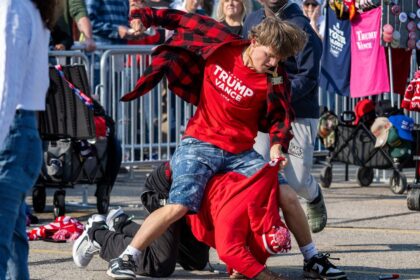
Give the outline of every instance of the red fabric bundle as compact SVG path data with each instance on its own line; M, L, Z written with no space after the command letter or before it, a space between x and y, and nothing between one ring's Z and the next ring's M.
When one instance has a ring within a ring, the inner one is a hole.
M278 163L272 161L250 178L234 172L214 176L207 185L200 211L197 215L189 215L188 219L193 233L197 239L216 249L221 260L225 262L230 272L233 269L249 278L253 278L264 269L264 265L267 259L271 254L285 252L290 250L290 234L286 226L281 220L279 213L278 199Z
M83 224L76 219L68 216L60 216L55 219L55 221L47 225L35 228L27 232L28 238L29 240L50 239L55 241L76 240L80 236L83 231Z

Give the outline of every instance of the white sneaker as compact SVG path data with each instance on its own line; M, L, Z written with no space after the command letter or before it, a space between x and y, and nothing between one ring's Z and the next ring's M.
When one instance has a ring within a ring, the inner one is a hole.
M124 224L125 224L132 219L125 213L121 207L116 208L118 209L114 209L110 210L106 218L106 223L110 231L118 231L118 227L119 228Z
M74 242L72 252L74 262L77 266L81 268L85 267L89 264L95 253L98 253L101 247L96 241L90 239L89 235L89 231L94 225L92 224L99 223L94 227L97 228L102 226L106 227L105 218L103 215L95 214L90 217L87 222L85 226L84 230L80 237Z

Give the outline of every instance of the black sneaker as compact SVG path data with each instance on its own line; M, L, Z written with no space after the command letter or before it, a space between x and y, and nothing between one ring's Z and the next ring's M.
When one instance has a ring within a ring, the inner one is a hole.
M345 272L341 271L334 265L329 261L330 257L330 253L319 253L307 261L304 261L304 265L303 269L305 278L318 279L347 279ZM337 257L333 259L339 260Z
M136 265L132 255L124 255L122 258L120 257L113 259L109 262L109 266L106 274L114 279L135 279L136 277L135 270L136 272Z

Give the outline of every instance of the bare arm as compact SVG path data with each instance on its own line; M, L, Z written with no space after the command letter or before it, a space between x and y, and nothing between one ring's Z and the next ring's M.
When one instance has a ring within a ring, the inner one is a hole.
M77 26L79 30L84 36L85 40L84 42L86 46L86 50L90 52L95 50L96 49L96 45L93 39L92 34L92 26L90 21L88 17L86 16L82 17L77 21Z

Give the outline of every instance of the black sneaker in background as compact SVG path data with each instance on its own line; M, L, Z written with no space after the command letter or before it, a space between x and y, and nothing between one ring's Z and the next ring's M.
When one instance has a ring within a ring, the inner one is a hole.
M334 258L330 258L330 254L326 253L319 253L307 261L304 261L304 265L303 269L305 278L318 279L347 279L346 273L339 269L328 260Z
M136 275L135 273L136 269L136 265L132 255L125 255L121 258L119 257L110 261L108 266L107 275L113 278L114 279L126 279L130 280L132 279L136 279Z

